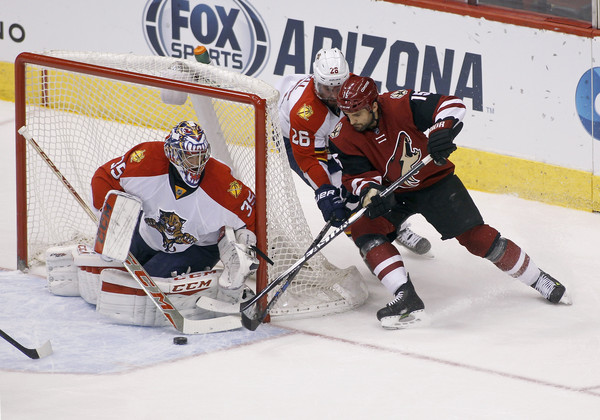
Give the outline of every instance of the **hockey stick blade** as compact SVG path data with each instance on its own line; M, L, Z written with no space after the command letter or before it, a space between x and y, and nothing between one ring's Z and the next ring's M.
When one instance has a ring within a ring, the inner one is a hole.
M200 320L193 320L184 318L184 322L180 331L185 334L202 334L220 332L228 331L241 328L242 325L240 316L227 315L222 317Z
M253 317L249 317L246 313L247 308L241 311L241 322L244 327L249 330L252 331L256 330L260 324L262 324L272 308L279 298L285 291L299 272L302 266L297 269L288 276L286 281L283 285L275 294L267 304L265 308L257 316Z
M51 355L53 351L50 341L46 341L43 345L37 348L30 349L25 347L19 343L6 333L0 329L0 336L1 336L20 351L32 359L39 359Z
M185 334L203 334L212 332L225 331L240 328L241 324L240 318L234 316L201 320L186 319L172 303L133 255L129 252L127 258L123 263L124 267L138 283L153 303L176 329ZM35 140L26 126L22 126L18 131L31 145L59 179L65 187L88 215L94 223L98 224L98 219L86 202L55 165Z

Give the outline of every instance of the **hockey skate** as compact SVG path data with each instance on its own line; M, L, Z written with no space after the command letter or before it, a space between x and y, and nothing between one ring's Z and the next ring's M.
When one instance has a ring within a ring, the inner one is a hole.
M418 255L424 255L428 253L431 248L431 244L429 240L419 235L411 230L409 226L406 226L403 230L401 226L397 232L396 242L401 245Z
M571 298L568 294L564 285L563 285L551 276L542 270L541 269L538 279L530 286L539 292L542 296L552 303L557 303L561 302L567 304L572 304Z
M388 329L398 329L411 328L427 324L427 319L424 310L424 304L417 294L409 277L406 283L399 287L395 294L395 299L377 312L377 317L380 321L383 328Z

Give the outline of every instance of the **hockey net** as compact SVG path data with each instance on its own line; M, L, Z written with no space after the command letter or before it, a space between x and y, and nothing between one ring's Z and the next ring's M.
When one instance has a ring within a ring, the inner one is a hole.
M210 65L166 57L77 52L52 51L40 54L23 53L15 61L17 129L24 124L57 168L83 198L89 199L91 176L100 165L124 153L136 144L147 141L162 141L170 129L182 120L198 121L206 131L214 156L231 166L235 175L257 193L257 237L275 264L265 268L264 262L257 273L256 288L261 289L300 258L313 240L297 194L289 194L294 183L287 159L277 116L277 90L262 81ZM17 134L18 265L21 269L43 262L44 251L51 246L74 243L92 243L96 226L37 153ZM363 278L354 266L342 269L333 265L320 253L309 260L271 311L271 316L283 318L290 316L313 316L345 311L362 304L367 299L367 289Z

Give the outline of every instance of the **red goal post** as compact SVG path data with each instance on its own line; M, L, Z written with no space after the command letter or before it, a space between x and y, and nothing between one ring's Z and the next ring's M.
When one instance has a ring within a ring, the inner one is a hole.
M235 175L256 192L257 245L276 262L270 268L262 261L258 271L256 288L260 289L295 262L304 252L312 240L297 194L284 194L293 184L278 122L277 91L262 81L210 65L167 57L78 52L51 51L43 54L21 53L15 61L15 130L26 124L33 136L58 169L84 199L89 197L89 181L97 167L139 143L153 140L162 141L168 130L180 121L188 119L198 121L205 129L215 155L231 166ZM18 133L16 134L17 206L17 262L19 270L42 261L46 248L59 244L88 242L95 229L82 211ZM347 310L361 304L367 296L364 280L355 267L339 269L320 255L303 269L294 285L285 292L290 300L284 300L272 311L272 315L316 315ZM181 102L165 102L164 94L170 92L181 97Z

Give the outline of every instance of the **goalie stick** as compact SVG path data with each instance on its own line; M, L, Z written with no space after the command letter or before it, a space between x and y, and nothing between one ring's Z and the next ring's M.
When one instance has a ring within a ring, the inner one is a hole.
M41 346L37 348L30 349L25 347L19 343L6 333L0 329L0 336L1 336L20 351L32 359L39 359L51 355L53 352L51 344L49 340L47 341Z
M236 329L241 327L240 317L231 315L217 318L197 320L189 319L184 318L141 265L135 257L129 252L127 258L123 263L125 268L140 285L151 300L173 326L179 331L185 334L202 334ZM97 224L98 219L89 206L46 154L29 132L27 126L23 126L18 131L32 146L93 221Z

